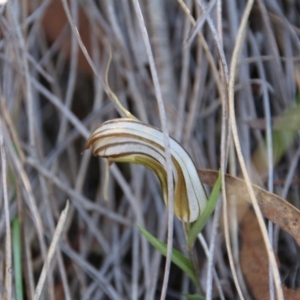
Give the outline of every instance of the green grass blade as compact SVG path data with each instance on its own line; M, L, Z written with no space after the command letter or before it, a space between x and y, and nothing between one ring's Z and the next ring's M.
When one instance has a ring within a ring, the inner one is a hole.
M206 297L200 294L182 294L189 300L205 300L206 298Z
M22 270L21 249L21 244L20 227L19 220L17 216L13 221L13 228L12 232L13 238L13 248L14 268L15 281L16 289L16 296L17 300L23 300L23 295L22 274Z
M280 130L284 131L287 130L296 131L300 129L300 97L299 94L296 100L296 103L285 112L284 112L282 116L278 117L275 121L273 126L273 130Z
M199 233L201 232L213 211L214 211L217 201L219 197L221 186L221 171L219 171L219 175L217 181L216 181L205 208L197 220L196 220L188 234L187 243L189 248L193 244Z
M271 146L273 154L273 161L274 167L281 160L284 154L296 138L298 130L300 129L300 96L298 95L296 99L296 103L291 107L281 116L277 117L273 125L272 136L272 144ZM267 144L266 140L261 142L252 155L252 162L256 169L259 174L263 174L267 172L268 168L268 155Z
M189 259L182 254L182 253L175 249L173 249L172 252L172 256L171 258L172 262L180 268L194 283L196 286L198 281L191 263ZM150 233L145 229L139 225L137 223L137 226L140 232L144 235L151 245L163 255L166 256L167 250L167 244L158 240Z

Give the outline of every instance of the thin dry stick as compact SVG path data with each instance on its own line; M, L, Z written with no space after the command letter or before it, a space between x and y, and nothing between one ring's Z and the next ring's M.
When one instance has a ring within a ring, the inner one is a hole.
M293 177L298 166L298 164L300 157L300 146L297 151L294 155L293 159L289 168L289 170L286 176L285 183L283 189L281 193L281 197L285 199L287 196L288 191L292 183Z
M27 50L26 49L24 38L20 29L20 27L17 21L17 10L13 7L13 3L14 2L10 1L8 7L8 11L12 20L13 26L15 28L17 37L20 44L22 65L24 69L25 75L25 87L26 85L25 91L27 104L28 124L28 129L30 145L30 149L31 155L34 155L35 147L34 130L35 132L34 125L34 113L32 91L29 69L27 58L25 54Z
M34 122L35 117L33 104L31 80L27 58L26 52L27 52L23 35L20 29L20 27L17 21L16 10L13 6L12 1L8 6L8 12L10 19L14 26L18 40L19 46L21 51L20 55L21 59L20 64L24 67L25 81L25 91L27 104L28 126L28 132L30 147L30 155L35 157L36 153L34 132L35 130L34 126L35 120ZM42 224L40 221L38 214L38 210L35 202L33 196L28 198L33 201L31 206L33 213L33 215L36 220L37 230L39 234L40 245L43 257L46 257L46 249L45 244L42 238ZM24 173L23 170L19 173ZM40 226L37 225L40 222ZM21 170L23 168L20 166Z
M59 110L64 114L65 114L68 120L80 133L84 138L88 138L90 134L90 132L89 131L73 112L68 109L64 106L59 98L44 87L43 85L33 78L31 78L33 86L44 96Z
M159 275L158 275L160 267L161 255L157 250L153 255L151 263L152 264L151 269L152 273L151 274L154 279L151 283L148 294L146 300L150 300L154 299L154 297L156 290L157 282ZM158 237L157 235L158 240L163 240L165 236L167 229L167 217L168 211L164 211L164 215L163 216L159 221L157 228L159 228ZM159 193L156 197L156 199L160 197Z
M2 167L2 182L4 202L5 220L5 228L6 232L5 245L5 291L3 296L3 300L4 299L10 300L12 296L12 253L11 236L10 223L9 202L7 188L7 179L6 177L7 173L6 156L2 131L2 125L1 123L0 134L1 159Z
M110 24L117 40L117 46L121 48L117 50L119 59L124 60L125 66L125 70L125 74L124 74L127 78L130 91L130 97L132 97L133 102L140 120L145 123L148 123L148 118L147 113L144 102L140 100L142 100L142 94L139 89L136 82L135 77L135 72L133 67L134 63L132 62L131 51L135 52L139 48L140 40L132 31L133 27L133 22L131 14L135 13L128 7L130 6L127 0L122 3L122 8L124 15L125 21L124 19L125 24L121 25L118 21L116 9L113 5L109 4L114 2L110 2L107 6L107 13ZM124 25L128 31L128 35L129 41L126 40L122 31L124 31ZM110 36L108 28L107 30L106 28L107 36ZM134 54L136 59L138 59L140 55ZM122 63L117 63L116 66L119 67ZM123 73L124 69L120 71ZM141 72L141 69L138 70ZM106 83L108 82L106 79Z
M275 75L277 80L277 85L279 89L285 103L286 103L288 99L287 97L285 80L281 79L284 78L284 72L279 58L280 56L279 50L277 46L275 37L274 32L272 30L269 18L264 1L260 0L258 0L258 4L262 14L262 19L264 23L266 30L268 42L270 43L270 48L275 58L275 62L274 67L276 70L273 75Z
M54 232L53 238L49 249L48 254L41 273L35 292L34 299L35 300L41 299L40 298L46 278L47 273L50 267L60 238L63 231L68 212L69 208L69 202L68 199L65 207L60 216L58 223Z
M105 72L105 83L110 92L110 94L117 106L118 106L120 111L122 111L123 115L128 118L134 119L138 119L137 118L124 108L120 101L117 97L115 93L111 90L108 79L110 65L112 60L112 50L110 44L109 46L109 56L106 69Z
M218 53L219 57L219 61L222 66L221 70L223 73L223 77L224 75L227 82L229 77L228 74L228 68L226 58L223 47L222 41L221 41L217 31L210 16L208 14L207 18L207 22L211 31L213 37ZM198 2L200 6L201 10L205 11L206 9L205 5L204 5L202 0L200 1L198 1Z
M271 114L269 94L267 88L265 84L262 85L263 101L265 115L266 131L266 145L267 149L268 167L268 188L269 192L273 192L273 169L274 162L273 164L272 130L272 125ZM269 266L270 299L275 299L274 283L273 279L271 266ZM265 72L261 60L257 60L257 66L260 78L264 81L266 80ZM273 225L271 221L268 221L268 229L270 242L272 247L274 246L273 235ZM259 50L257 45L252 37L253 41L253 49L255 54L259 56Z
M217 273L215 267L213 267L213 274L216 284L217 288L219 292L219 297L220 295L221 300L225 300L225 299L221 284ZM202 233L201 232L198 236L199 241L201 244L207 258L209 258L210 254L208 246L206 241ZM211 298L206 292L206 299L207 299Z
M199 109L202 97L205 91L205 87L206 83L204 79L208 72L208 63L203 58L203 52L201 47L197 47L196 60L195 78L193 86L191 87L189 103L188 104L188 110L185 120L182 120L182 126L184 125L184 136L181 132L181 137L183 141L183 146L187 148L190 146L193 131L195 128L197 119L203 117L199 115ZM201 160L203 155L198 155L194 157ZM178 123L181 122L177 119ZM183 107L183 113L184 111L184 105Z
M132 207L133 211L135 214L136 220L141 226L145 225L141 206L139 204L141 203L135 197L130 186L127 182L125 178L123 176L121 172L116 164L112 164L110 168L112 174L119 185L122 189L124 194L128 200Z
M217 232L219 223L219 219L221 214L222 203L219 201L216 207L212 225L212 232L210 242L210 246L208 260L208 266L206 286L206 299L212 299L213 282L214 258L216 243ZM222 101L222 123L221 148L221 160L222 182L223 208L225 212L227 203L226 194L226 189L224 181L224 175L226 167L227 153L227 147L226 143L228 132L228 124L227 120L228 110L226 92L220 94ZM217 7L217 29L221 43L223 43L223 38L221 24L221 8L218 0ZM222 87L224 91L226 91L228 84L228 80L223 70L221 74ZM225 236L226 244L229 254L229 262L230 260L230 247L230 243L228 243L228 229L226 232L226 224L225 227ZM235 276L235 271L233 268L233 278L236 283ZM222 64L220 60L220 67L222 70ZM226 215L223 222L226 223ZM237 289L239 293L239 288L237 285Z
M38 174L38 176L42 192L42 195L46 210L49 224L50 225L51 233L54 232L55 226L53 214L51 209L49 196L47 190L47 186L45 178L40 174ZM58 266L63 285L66 300L70 300L71 298L70 290L68 284L67 276L61 253L62 252L58 249L56 255L57 253Z
M266 5L267 5L269 10L265 12L267 12L269 18L272 22L280 24L285 27L290 32L292 40L297 48L298 52L300 48L300 42L298 36L299 34L300 36L300 29L292 23L289 20L281 10L279 3L275 2L277 1L266 1ZM294 9L293 7L291 10ZM272 10L273 12L270 11Z
M119 100L112 90L110 88L103 79L99 73L88 52L84 44L83 43L76 25L75 24L73 20L66 0L61 0L66 14L72 30L84 55L93 71L96 76L102 85L104 90L108 96L109 96L116 108L120 115L124 117L131 118L135 119L135 117L128 111L124 108Z
M53 191L48 191L49 186L45 179L42 175L38 173L37 177L41 189L42 195L42 202L44 205L45 212L47 216L47 219L51 234L55 231L55 225L52 207L50 203L49 195ZM71 294L65 268L60 249L56 253L58 263L58 267L62 282L65 298L66 299L71 299ZM36 130L36 144L39 152L42 157L43 142L45 138L44 132L40 130ZM63 131L63 135L67 134L64 129L62 129L64 121L65 120L65 126L67 126L67 121L62 114L62 119L58 135L59 137ZM37 110L36 114L37 120L39 115L43 115L42 110ZM37 164L42 164L45 158L37 159ZM54 297L54 288L48 284L52 289L52 300ZM53 164L53 167L56 168L59 164ZM75 67L73 71L75 77ZM53 285L52 281L50 285ZM48 278L50 277L48 273ZM68 102L68 100L65 101ZM68 107L68 105L65 106ZM61 142L62 144L62 138Z
M78 57L78 44L74 35L72 35L71 40L71 54L70 67L67 86L67 89L65 97L65 105L69 110L72 104L74 92L76 81L76 73ZM57 144L61 143L65 138L67 131L68 120L64 114L62 114L62 119L60 124L59 131L57 139ZM77 2L78 1L72 1L71 6L73 19L75 24L77 24L78 7Z
M13 165L20 180L23 185L26 197L27 202L35 225L43 257L46 257L46 248L45 243L43 237L44 232L43 225L38 209L29 179L17 154L11 140L8 138L6 140L6 144L10 154L11 158L12 165ZM8 137L8 133L5 127L4 136Z
M243 39L248 19L254 0L249 0L246 7L241 20L241 24L239 28L233 52L231 65L230 68L229 91L229 111L233 137L238 157L242 171L255 212L261 229L269 259L273 272L277 294L278 299L283 300L284 298L282 289L280 283L280 277L275 258L274 253L269 241L268 234L267 230L264 223L263 217L256 199L250 180L243 157L239 140L236 123L234 108L234 88L235 74L237 66L237 60L242 47Z
M132 270L131 289L131 299L134 300L138 299L138 269L139 265L138 263L140 254L139 251L139 233L136 227L133 230L132 253L132 259L133 261L132 266Z
M166 295L170 269L173 240L173 229L174 207L174 195L173 184L172 167L170 145L167 123L166 115L159 82L156 68L148 35L145 23L138 0L133 0L134 7L138 18L140 28L146 49L147 54L153 79L156 97L158 105L164 140L165 152L166 159L165 162L165 168L167 172L168 198L168 228L167 251L166 262L164 276L162 291L161 295L161 299L165 299Z
M0 106L1 113L1 117L3 120L7 125L6 127L9 129L9 132L12 139L17 152L20 158L21 162L24 162L25 160L24 152L23 151L21 147L19 138L11 116L8 110L7 105L4 98L0 95L1 107Z
M75 190L67 186L66 184L62 183L61 179L57 177L53 173L49 172L46 168L37 163L34 159L28 158L29 159L25 162L33 167L46 178L54 184L61 190L70 196L73 201L77 201L82 207L82 209L89 211L94 211L106 216L107 218L111 218L114 222L118 222L126 226L131 226L132 222L112 211L106 208L92 202L88 199L82 195L77 193Z
M164 101L166 105L170 104L174 106L178 106L178 97L176 97L177 87L176 88L175 71L174 64L172 59L170 42L168 29L168 25L169 27L167 15L169 12L165 9L165 5L164 1L158 0L151 0L145 5L146 11L148 18L148 22L150 37L156 64L158 72L158 79L160 83L161 90ZM175 125L170 118L169 121L170 124ZM175 128L175 126L171 129Z
M134 213L135 213L137 222L142 226L144 226L145 222L143 216L142 209L139 201L135 197L131 190L130 186L128 184L115 164L111 166L111 171L117 182L122 189L124 194L125 194L133 209ZM149 248L146 239L142 239L141 241L142 245L142 255L144 270L145 281L149 284L150 280L148 269L150 268L148 259L149 255Z
M222 94L223 88L222 90L222 85L220 79L219 73L215 63L214 58L206 41L201 33L198 33L198 38L201 45L206 54L207 58L208 61L210 65L216 82L217 88L220 94ZM196 22L187 6L186 5L183 1L184 0L177 0L182 9L187 16L190 22L194 27L196 23Z
M60 246L61 248L69 258L73 261L94 280L108 296L110 300L111 299L116 300L123 299L115 290L113 286L109 283L108 278L105 277L87 261L70 248L69 246L61 242ZM95 298L98 299L100 298Z
M209 16L211 11L214 7L216 3L217 0L213 0L211 1L210 1L207 7L203 12L196 22L196 23L192 29L187 41L186 42L186 46L190 46L193 41L195 37L201 29L205 22L207 17Z
M23 239L23 254L24 256L25 264L24 268L26 273L24 274L26 287L27 295L29 299L33 299L34 291L34 274L32 262L31 241L28 237L29 235L29 226L24 224L23 234L25 235Z
M178 109L176 121L174 135L175 139L180 142L182 137L184 125L185 113L185 108L188 91L189 81L189 73L190 51L190 47L185 47L182 51L182 68L180 78L180 84L178 100ZM183 36L185 39L188 35L190 30L190 23L187 17L184 21L184 26L183 30L184 30ZM187 3L188 7L192 6L191 5L191 0L188 0Z
M238 224L237 220L235 199L234 196L230 196L230 200L229 204L227 200L227 196L224 192L224 205L223 209L224 227L225 237L228 254L233 274L233 277L239 293L243 293L244 298L248 299L249 297L246 286L243 279L239 263L239 256L238 233ZM229 39L234 40L239 26L239 14L237 8L236 0L232 0L228 1L227 10L230 36ZM229 159L230 168L231 172L236 172L236 160L234 150L233 142L230 130L229 129L228 135ZM246 76L242 69L240 73L242 78ZM228 101L228 89L225 95L227 103ZM245 142L245 149L249 145ZM229 219L228 216L232 216Z
M229 134L227 121L228 117L228 109L226 93L229 79L228 68L223 48L222 39L222 35L219 35L214 25L210 16L208 14L207 20L213 36L218 51L219 57L220 69L222 70L221 79L223 84L222 101L222 124L221 147L221 162L222 184L223 208L224 222L224 226L225 238L228 256L234 282L238 293L240 298L244 299L239 282L233 259L230 241L228 224L229 224L227 212L227 201L226 192L225 177L224 177L226 166L227 161L228 145L228 134ZM207 284L207 289L208 297L212 297L212 278L213 262L215 245L215 241L218 223L219 215L221 211L221 204L218 204L215 211L213 232L212 237L210 249ZM199 4L202 10L205 10L205 6L202 1L198 1Z

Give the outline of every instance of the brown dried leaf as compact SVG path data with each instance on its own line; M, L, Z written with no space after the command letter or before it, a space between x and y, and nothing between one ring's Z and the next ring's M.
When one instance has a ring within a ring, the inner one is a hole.
M262 235L256 217L252 211L248 210L240 224L240 231L242 239L242 248L240 254L240 258L241 268L249 289L254 299L270 299L269 292L269 268L268 259ZM300 299L300 289L290 289L283 285L283 290L285 299L288 300Z
M255 185L252 185L257 199L261 209L264 216L285 231L292 235L300 246L300 211L285 200L276 195L269 192ZM226 189L227 195L235 195L239 198L251 203L248 191L244 180L225 174ZM203 183L208 185L213 186L218 176L218 171L210 170L198 170L199 177Z
M259 225L253 212L248 210L240 224L240 232L242 239L242 248L240 252L240 263L244 278L247 283L249 289L254 299L270 299L269 294L269 268L268 259L263 239Z
M47 38L50 42L55 42L59 36L62 32L64 28L68 23L66 15L62 5L61 0L52 0L45 11L44 15L42 19L42 26L44 30L45 34ZM78 17L78 27L80 35L84 44L87 49L88 53L91 53L91 38L90 34L92 30L89 20L83 9L79 8ZM91 68L81 50L80 49L78 56L78 67L80 71L86 74L91 75L92 73ZM65 52L69 59L71 55L71 40L69 37L70 35L66 38L59 44L60 50ZM102 30L98 23L97 29L101 32ZM99 49L103 48L102 47L101 40L99 42ZM35 8L33 3L31 9ZM55 18L55 22L53 22L53 18Z

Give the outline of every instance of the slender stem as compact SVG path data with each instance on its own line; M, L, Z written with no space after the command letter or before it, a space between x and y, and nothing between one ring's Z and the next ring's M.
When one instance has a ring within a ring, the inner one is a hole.
M260 209L251 184L249 176L243 156L237 130L234 107L234 90L235 74L237 66L237 62L241 48L243 44L243 38L247 22L254 0L249 0L245 9L238 32L235 45L233 52L231 64L230 69L229 92L229 108L230 120L232 128L232 132L237 154L250 197L261 229L265 244L269 260L272 268L277 294L278 299L283 300L284 298L282 288L281 288L279 271L277 267L275 256L271 245L269 239L268 234L261 211Z
M164 137L165 153L166 157L165 164L165 168L167 171L168 195L168 227L167 250L166 263L165 267L163 285L161 296L161 299L165 299L167 290L171 262L171 258L173 242L173 229L174 207L174 195L173 184L172 167L170 145L168 129L167 124L167 120L158 76L150 43L146 27L140 6L138 0L133 0L133 4L137 15L140 28L146 49L154 85L155 92L158 105L160 118Z

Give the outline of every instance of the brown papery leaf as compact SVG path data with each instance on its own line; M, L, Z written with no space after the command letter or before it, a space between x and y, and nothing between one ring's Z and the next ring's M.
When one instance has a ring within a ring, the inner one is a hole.
M240 224L240 232L242 239L242 248L240 254L240 260L241 268L249 289L254 299L270 299L269 292L269 268L268 259L262 235L255 214L250 210L248 210ZM288 300L300 299L300 289L293 289L283 286L283 290L285 299Z
M264 216L285 231L292 235L300 246L300 211L292 205L285 200L280 197L265 190L255 185L252 185L258 202L262 212ZM241 199L251 203L251 200L247 188L245 181L239 178L235 177L225 174L225 178L226 188L227 195L234 195ZM204 170L200 169L198 172L200 178L203 183L208 185L213 186L218 176L218 171L210 170Z

